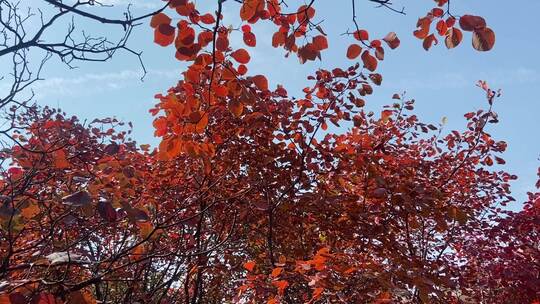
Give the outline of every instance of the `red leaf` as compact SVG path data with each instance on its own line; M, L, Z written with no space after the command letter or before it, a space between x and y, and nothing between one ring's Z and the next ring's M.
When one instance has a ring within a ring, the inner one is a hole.
M388 119L392 116L393 112L392 110L383 110L381 113L381 120L385 122L389 120Z
M113 222L117 220L117 215L116 211L113 207L110 202L106 201L100 201L97 206L97 210L100 216L104 219L109 222Z
M430 49L433 44L438 44L438 41L434 34L431 34L424 39L423 44L423 48L427 51Z
M463 15L459 20L460 27L465 31L472 31L485 28L486 24L485 19L479 16L467 15Z
M206 113L203 113L202 116L196 124L196 131L199 133L203 133L206 128L206 127L208 124L209 119L208 116L210 116ZM223 91L220 92L223 93Z
M251 32L244 32L243 35L243 40L246 45L251 47L255 47L256 45L256 35Z
M366 50L362 55L362 57L361 57L364 64L364 67L371 71L375 71L377 67L378 62L377 59L370 54L369 51Z
M244 0L240 10L240 16L242 20L246 21L254 17L258 9L259 5L262 5L261 0Z
M246 33L247 32L251 32L251 28L250 25L245 24L244 26L243 24L241 28L242 32Z
M242 114L244 109L244 105L239 101L236 99L231 99L229 102L228 107L229 111L236 117L240 117Z
M382 61L383 59L384 61L384 55L385 53L383 48L381 47L377 47L375 50L375 55L377 59Z
M250 56L248 52L244 49L239 49L231 53L231 58L232 57L238 62L242 64L247 64L250 60Z
M237 70L240 75L245 75L247 72L247 68L246 66L241 64L241 66L240 64Z
M365 30L356 30L353 35L355 39L360 40L358 41L368 40L369 38L369 33Z
M400 41L395 32L391 32L387 34L383 39L388 45L391 49L395 49L396 48L400 45Z
M155 29L154 34L154 42L164 47L170 45L174 41L175 33L175 28L168 24L161 24Z
M222 36L221 36L216 39L216 46L217 50L224 52L228 50L229 46L229 41L226 37Z
M92 199L88 192L84 191L79 191L69 195L68 195L62 198L63 203L66 205L75 206L75 207L79 207L87 205L91 203Z
M201 16L200 15L200 19L203 23L208 24L212 24L216 22L216 21L213 15L209 13L206 14Z
M432 11L433 16L436 17L440 17L444 15L444 11L440 8L434 8Z
M284 33L280 31L276 32L275 32L272 37L272 45L273 47L277 47L285 44L286 37L286 33Z
M446 24L448 28L450 28L454 26L456 21L457 20L453 17L448 17L446 20Z
M260 90L265 91L263 90L268 90L268 81L266 77L262 75L257 75L252 77L252 80L254 83L259 89Z
M382 75L378 73L372 73L374 74L370 74L369 77L373 82L373 83L377 85L381 85L382 83Z
M417 27L419 27L420 28L414 31L414 36L420 39L425 39L429 34L430 27L432 20L427 17L423 17L425 18L420 18L417 23Z
M445 39L445 43L448 49L451 49L457 46L461 43L463 36L462 31L457 28L451 28L448 32Z
M434 1L438 3L436 4L440 7L441 7L447 3L449 1L447 0L436 0Z
M320 51L328 48L328 43L326 37L322 35L317 35L319 36L314 37L312 42L315 48L315 49Z
M311 6L309 7L305 5L303 5L298 8L296 16L297 16L298 22L300 24L306 24L309 20L313 18L315 14L315 9Z
M472 39L472 43L474 48L479 51L488 51L492 49L495 43L495 34L491 29L486 27L487 28L483 28L475 30L474 30Z
M118 153L120 149L120 146L117 144L113 142L114 143L109 144L105 147L103 151L107 154L110 155L114 155Z
M372 41L371 40L370 46L374 48L382 47L381 46L381 41L377 39Z
M158 13L151 18L150 25L153 28L157 28L159 25L164 24L170 24L171 20L166 14L162 13Z
M316 48L312 43L308 43L298 49L298 56L300 60L301 63L304 63L309 60L313 61L317 58L321 59L320 58L320 51L316 49Z
M360 54L362 50L362 47L357 44L352 44L348 47L347 54L347 58L352 59L353 59L357 58Z
M441 20L437 22L436 28L440 36L444 36L447 33L448 29L448 28L445 21Z

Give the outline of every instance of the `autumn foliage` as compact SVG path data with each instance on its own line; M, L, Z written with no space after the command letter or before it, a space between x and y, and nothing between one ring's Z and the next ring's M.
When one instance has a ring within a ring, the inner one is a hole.
M499 121L494 109L499 93L479 81L479 90L485 97L485 109L464 114L467 122L462 131L445 129L445 122L438 124L423 123L414 113L414 102L397 93L377 114L365 109L365 102L384 78L376 71L386 52L398 48L401 42L394 31L379 39L352 20L355 30L346 34L349 44L344 57L354 61L347 67L314 71L300 95L293 98L283 85L272 86L264 75L249 74L250 48L265 38L288 56L298 56L300 63L317 60L330 45L314 1L301 5L274 0L216 1L215 12L201 12L188 0L170 0L167 9L150 18L156 44L169 47L176 58L189 64L176 85L156 96L157 104L150 111L159 146L138 145L129 138L130 127L113 119L95 120L88 125L55 109L34 107L22 114L14 111L7 114L19 127L10 135L14 146L1 152L4 163L0 184L0 303L471 303L532 303L540 298L539 193L532 193L522 212L512 213L502 208L512 200L509 183L518 177L492 167L502 164L506 143L492 137L488 129ZM449 49L459 46L465 32L471 32L472 46L481 52L492 49L496 38L482 17L467 15L453 16L447 0L438 0L424 17L419 19L414 33L427 51L442 38ZM222 16L223 5L235 6L242 27L232 28ZM263 21L276 25L272 37L256 36L255 26ZM231 35L241 36L245 47L231 44Z

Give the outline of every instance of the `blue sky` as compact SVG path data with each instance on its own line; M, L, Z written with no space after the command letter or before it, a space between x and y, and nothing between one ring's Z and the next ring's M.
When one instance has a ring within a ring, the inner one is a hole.
M358 20L361 27L369 30L372 37L382 37L391 30L397 32L402 42L397 50L387 51L385 61L380 64L378 70L384 77L383 86L376 89L373 97L367 99L368 107L376 111L390 102L392 94L407 91L406 96L416 100L416 112L422 120L437 123L444 117L448 118L447 130L464 128L463 114L486 106L484 95L475 85L477 80L486 80L494 88L501 88L504 94L495 107L501 122L489 130L496 138L506 140L509 145L504 168L520 177L513 185L513 192L518 201L524 200L526 191L533 190L540 154L540 103L537 91L540 86L540 43L536 36L537 23L530 12L540 11L540 0L504 1L480 0L452 0L455 14L469 13L484 16L497 35L497 42L492 52L480 53L472 50L470 33L465 34L463 45L451 51L440 45L427 52L422 49L421 42L412 36L417 18L424 15L432 7L432 0L413 1L395 0L396 7L405 6L406 16L396 14L365 1L358 1ZM148 72L144 81L140 81L141 71L136 58L125 53L119 53L108 63L84 63L72 70L54 60L46 67L45 80L34 86L38 103L60 107L67 112L90 120L96 117L114 117L134 123L134 138L140 143L156 143L148 110L155 102L153 97L176 83L184 66L174 58L174 49L160 47L152 43L153 35L148 25L142 25L133 33L130 46L144 52L143 59ZM352 38L339 35L352 28L349 0L319 0L316 7L320 18L324 19L322 26L329 35L330 49L323 53L323 60L300 65L296 57L285 59L283 51L271 48L270 41L274 27L257 25L253 28L258 38L258 45L252 52L252 60L249 65L250 73L266 74L272 84L284 84L291 95L299 96L307 75L319 68L345 67L352 63L343 56ZM119 16L128 3L132 3L134 14L145 12L162 4L157 0L108 0L103 2L117 4ZM224 10L225 23L241 24L236 16L239 3L226 1ZM100 34L111 34L95 24L84 30ZM216 1L198 1L201 13ZM290 7L298 7L302 1L289 0ZM233 41L240 46L240 35L236 34Z

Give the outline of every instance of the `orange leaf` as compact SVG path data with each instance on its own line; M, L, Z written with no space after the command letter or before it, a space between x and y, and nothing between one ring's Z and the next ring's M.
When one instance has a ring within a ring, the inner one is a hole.
M182 142L180 139L176 138L171 138L167 140L163 140L160 145L160 150L165 151L166 154L171 158L178 156L181 152L182 146Z
M139 228L139 232L142 239L145 239L149 237L152 232L154 232L154 226L149 222L141 222L137 223L137 225Z
M28 219L33 217L40 213L40 209L38 205L34 203L30 203L27 207L21 209L21 214L24 218Z
M256 264L254 261L249 261L245 263L244 262L243 267L246 269L250 272L252 272L253 271Z
M324 290L324 288L320 287L316 288L315 288L312 295L312 300L317 300L319 299L321 295Z
M203 113L202 116L196 125L196 130L198 133L202 133L205 129L208 124L208 113Z
M279 276L281 273L283 269L284 268L278 267L276 268L274 268L271 274L271 276L275 278Z
M166 118L164 117L160 117L156 119L155 119L153 123L154 128L156 129L154 133L154 134L156 137L160 137L166 134L167 132L168 123Z
M289 283L285 280L281 280L273 282L273 286L274 285L278 288L278 292L281 296L282 295L287 287L288 287Z

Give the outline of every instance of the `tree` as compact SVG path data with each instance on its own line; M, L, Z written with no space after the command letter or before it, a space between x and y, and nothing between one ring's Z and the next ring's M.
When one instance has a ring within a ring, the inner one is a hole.
M540 191L528 193L529 198L521 212L508 212L506 217L496 219L496 224L481 234L473 234L463 247L462 252L470 262L463 269L468 274L463 276L463 281L467 289L468 295L476 300L480 300L488 302L507 302L509 298L513 301L526 303L540 298L540 290L539 286L540 274ZM540 179L536 184L536 188L540 190ZM479 277L478 273L484 274ZM538 174L540 178L540 169Z
M392 303L461 303L492 284L479 282L475 261L480 260L466 242L488 237L494 220L504 221L498 206L512 201L508 184L515 176L489 168L500 162L507 143L493 139L485 128L498 120L493 108L498 93L480 81L478 85L486 94L486 110L468 113L466 131L444 132L444 125L423 124L413 112L414 102L398 94L378 115L364 109L365 100L383 80L375 68L384 57L383 41L391 50L400 46L395 32L380 39L370 40L368 31L359 28L355 15L355 1L351 1L351 21L355 27L346 56L361 61L349 67L315 71L300 98L290 97L284 86L270 88L265 75L248 75L249 51L230 47L229 36L239 34L248 48L257 44L251 26L263 21L273 22L278 28L271 38L274 46L297 55L301 63L317 59L330 44L316 14L315 0L294 9L276 0L217 1L215 13L202 13L188 0L167 1L168 8L153 15L150 24L155 30L155 42L163 47L174 43L177 59L190 62L181 80L166 93L156 95L158 102L153 109L155 134L162 139L158 149L132 142L123 124L113 119L96 120L88 126L56 110L33 107L22 113L13 110L8 116L16 127L9 135L16 143L1 153L6 163L0 186L2 196L1 225L0 301L11 303L232 303ZM492 48L496 38L482 17L462 15L458 29L448 1L439 0L426 16L419 19L415 36L421 39L426 50L438 41L435 34L430 34L430 24L436 23L437 34L445 38L448 49L461 43L463 30L472 32L473 47L483 52ZM224 5L236 6L244 23L239 29L228 27L221 13ZM369 0L399 13L389 1ZM181 18L176 27L171 25L170 10ZM529 291L523 300L530 303L538 296ZM496 241L488 246L503 248Z

